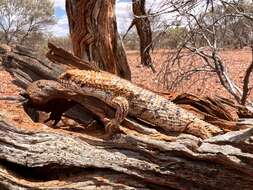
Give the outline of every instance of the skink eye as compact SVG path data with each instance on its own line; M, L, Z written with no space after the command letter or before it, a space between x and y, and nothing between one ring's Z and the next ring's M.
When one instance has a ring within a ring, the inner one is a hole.
M69 80L71 77L72 76L68 73L67 73L62 77L66 80Z

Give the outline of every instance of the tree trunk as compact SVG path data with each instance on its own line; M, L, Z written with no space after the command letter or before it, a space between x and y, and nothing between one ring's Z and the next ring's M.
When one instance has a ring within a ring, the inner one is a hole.
M33 111L42 110L46 111L61 109L68 107L73 107L65 113L65 117L74 119L74 123L65 118L59 128L51 128L42 123L34 123L25 112L22 107L18 107L14 104L7 104L0 112L0 189L94 189L98 188L105 189L217 189L229 190L234 189L252 189L253 182L252 178L253 174L253 146L252 142L253 130L249 129L231 132L208 139L203 140L191 135L182 134L172 135L132 118L128 118L121 124L120 129L124 134L117 135L112 139L106 139L101 124L94 122L96 118L95 113L113 115L115 111L94 99L85 98L77 99L73 102L69 102L69 98L60 85L55 80L59 74L70 67L78 67L82 65L89 67L86 62L51 44L48 57L56 63L46 62L38 59L35 54L28 52L21 47L13 49L7 48L2 51L3 63L7 70L15 76L16 83L28 88L26 94L29 94L30 98L26 97L30 101L26 104L26 112L32 116L31 108L27 105L33 103ZM205 103L200 99L195 101L196 107L203 111L217 107L216 102L210 101L207 108L203 110ZM184 102L177 97L178 102L190 105L195 104L188 99ZM232 117L224 113L220 117L224 119ZM61 65L58 61L62 61Z
M131 74L130 69L127 62L126 54L123 47L122 42L117 30L117 25L114 10L115 4L115 0L80 0L78 1L66 0L66 9L68 17L69 22L70 34L72 40L73 46L73 50L75 55L98 66L99 68L118 75L123 78L131 80Z
M151 24L150 23L149 16L146 12L145 5L146 0L141 0L135 1L137 0L132 0L132 9L134 16L132 22L123 38L124 39L128 33L132 28L134 26L136 27L137 33L139 37L140 47L141 64L145 66L150 67L154 73L156 72L155 68L152 62L152 58L151 57L150 52L153 48Z
M141 0L137 1L136 0L132 0L132 5L134 16L133 25L135 25L137 30L138 35L140 39L140 48L141 60L141 64L142 64L151 68L154 73L155 73L155 69L152 63L152 59L150 55L150 51L151 51L153 46L152 39L152 32L150 23L148 15L146 12L145 7L145 0Z

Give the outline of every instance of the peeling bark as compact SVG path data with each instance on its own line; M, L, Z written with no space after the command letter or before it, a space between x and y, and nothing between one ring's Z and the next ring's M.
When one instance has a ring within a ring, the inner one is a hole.
M76 1L66 0L66 9L68 17L70 32L70 34L72 41L74 53L76 56L92 63L92 64L97 65L100 69L105 70L126 79L131 80L131 74L129 66L127 62L126 54L122 45L122 42L117 30L117 26L116 21L114 10L115 0L106 0L102 1L92 0L82 0Z

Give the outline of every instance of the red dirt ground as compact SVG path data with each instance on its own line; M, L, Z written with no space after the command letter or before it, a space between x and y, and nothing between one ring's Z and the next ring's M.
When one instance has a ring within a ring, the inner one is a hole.
M156 74L153 74L151 70L145 67L140 65L140 59L139 55L137 51L128 51L128 58L130 65L132 73L132 78L133 82L141 86L157 91L161 91L166 92L161 83L157 82ZM222 52L222 56L227 64L229 72L238 85L242 86L242 80L245 71L247 67L251 61L251 53L250 49L245 49L241 50L226 50ZM189 86L190 82L181 88L176 89L178 93L186 92L204 96L207 95L211 96L216 95L220 95L228 97L230 95L223 88L220 84L216 76L214 76L206 81L206 86L196 84L192 86ZM21 90L11 83L12 77L5 71L0 67L0 96L9 95L16 95ZM153 54L154 65L158 71L161 67L162 63L166 62L166 51L160 50ZM0 108L4 108L4 101L0 101ZM201 94L199 93L201 88Z
M251 50L248 48L240 50L224 50L221 54L221 56L224 60L228 68L229 74L238 86L242 87L242 83L245 71L252 60L251 55ZM151 70L145 67L140 65L140 58L137 51L128 52L128 58L130 65L132 73L132 78L133 82L141 86L157 91L168 91L163 87L162 83L157 80L156 74L153 74ZM227 97L231 97L228 93L221 85L216 75L212 74L210 78L205 81L205 84L200 83L196 83L192 84L193 83L192 79L188 81L183 85L174 90L178 93L182 93L186 92L201 96L208 96L221 95ZM164 49L163 51L159 50L159 51L153 54L153 58L154 64L157 70L161 69L162 64L166 63L167 55L166 51ZM253 86L253 80L251 84Z
M11 82L13 79L11 75L6 71L4 71L1 67L1 62L0 64L0 82L1 80L0 85L0 97L4 96L17 95L20 91L20 89ZM0 109L4 108L4 107L8 105L4 104L7 102L5 101L0 100Z

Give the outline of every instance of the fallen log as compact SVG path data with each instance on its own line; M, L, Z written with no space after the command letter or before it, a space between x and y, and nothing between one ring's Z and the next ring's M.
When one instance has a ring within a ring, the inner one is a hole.
M135 133L120 136L112 140L104 140L84 133L72 132L60 129L52 129L42 124L36 124L29 120L23 112L17 112L14 108L10 108L0 111L0 155L1 159L0 164L0 187L3 188L44 188L71 189L99 187L118 188L169 189L251 189L253 184L252 175L253 175L252 160L253 147L251 138L252 138L253 129L232 132L203 141L190 135L181 135L170 141L161 139L153 139L148 136L140 136Z
M110 139L106 137L102 124L95 122L97 118L106 114L113 117L114 110L96 99L88 98L77 99L71 98L74 102L69 101L69 97L63 97L64 91L58 83L54 81L59 74L69 67L75 67L76 65L64 65L64 54L54 54L55 45L49 52L54 63L40 60L33 55L24 51L20 52L15 48L2 54L3 63L6 69L14 75L17 84L26 89L23 95L28 101L25 105L34 112L40 110L49 112L53 109L65 112L65 117L74 119L77 124L89 128L70 127L69 122L65 126L49 127L43 123L34 122L27 114L23 108L10 103L0 111L0 189L41 189L45 188L70 189L94 189L98 187L102 189L223 189L252 189L253 182L252 178L253 174L252 162L253 154L252 135L253 131L251 128L239 131L232 131L225 134L203 140L192 135L180 134L168 134L134 118L128 118L120 125L121 133ZM215 114L214 110L218 107L213 106L211 110L212 116L225 121L234 119L228 114ZM81 61L72 55L68 54L67 63ZM211 101L198 110L203 111L203 107L210 105ZM72 107L71 110L65 111L64 107ZM57 103L52 106L52 100ZM201 101L196 101L199 106Z

